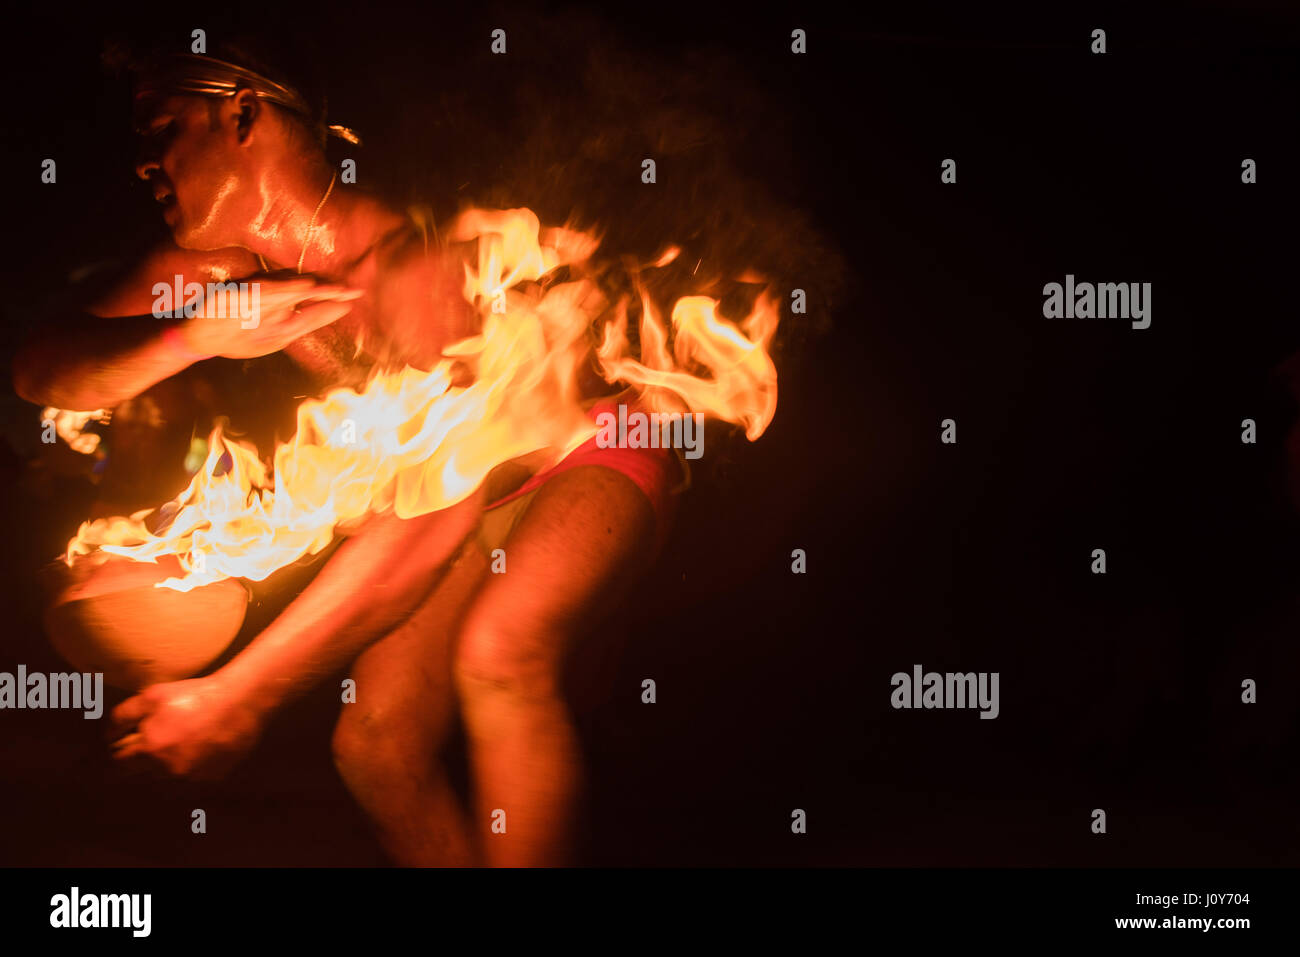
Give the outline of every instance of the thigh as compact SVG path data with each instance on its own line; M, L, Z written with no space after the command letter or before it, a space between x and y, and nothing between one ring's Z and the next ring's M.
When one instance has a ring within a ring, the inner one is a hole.
M654 551L654 516L647 498L628 477L610 468L583 466L563 472L539 488L512 527L504 543L505 573L487 575L466 617L457 664L473 673L492 672L528 661L550 667L558 664L571 639L596 621L645 564Z
M384 733L399 731L429 745L437 745L446 736L457 708L451 670L454 640L464 615L488 568L485 560L471 538L461 550L440 583L404 624L368 648L356 661L349 673L356 681L357 702L344 706L339 724L360 732L383 729Z

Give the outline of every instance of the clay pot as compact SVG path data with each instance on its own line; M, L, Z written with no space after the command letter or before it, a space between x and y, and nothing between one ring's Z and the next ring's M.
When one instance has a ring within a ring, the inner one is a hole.
M105 682L131 692L154 683L183 679L201 672L228 648L240 630L248 606L249 594L241 582L232 578L184 592L154 587L155 583L182 573L174 557L152 565L99 554L76 560L71 568L61 561L46 567L41 577L46 593L45 628L55 648L78 672L103 672Z

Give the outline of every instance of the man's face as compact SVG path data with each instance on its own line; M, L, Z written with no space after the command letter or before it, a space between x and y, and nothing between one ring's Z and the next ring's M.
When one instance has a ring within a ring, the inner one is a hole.
M240 148L234 120L224 99L191 95L149 97L137 105L136 127L142 138L136 172L149 183L176 242L182 248L208 250L230 246L240 234L236 202L246 175L240 165L247 161Z

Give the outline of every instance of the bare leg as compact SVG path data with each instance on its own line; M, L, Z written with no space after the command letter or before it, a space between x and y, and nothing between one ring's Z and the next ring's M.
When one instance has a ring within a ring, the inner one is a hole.
M587 466L565 472L543 485L505 542L507 573L488 575L467 616L456 652L454 671L468 733L475 788L472 829L481 836L487 862L498 867L567 864L574 805L583 777L577 738L559 686L565 655L602 604L631 580L652 542L654 516L642 493L625 475L606 468ZM505 832L499 833L503 811Z
M456 705L451 666L453 640L463 614L488 565L472 538L441 582L405 624L369 648L357 660L350 674L357 682L357 703L344 705L333 739L335 762L346 785L376 827L381 843L396 863L408 866L463 866L476 863L477 855L462 809L439 758L452 730Z

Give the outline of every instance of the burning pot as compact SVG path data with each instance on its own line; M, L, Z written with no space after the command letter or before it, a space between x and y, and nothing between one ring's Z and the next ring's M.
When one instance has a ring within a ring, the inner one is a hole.
M79 672L103 672L105 682L131 692L155 683L182 679L200 673L227 649L242 627L250 595L238 579L227 579L183 592L155 585L162 580L183 574L175 557L165 556L149 564L99 553L76 558L71 566L60 560L47 567L41 576L49 597L43 623L55 649Z

